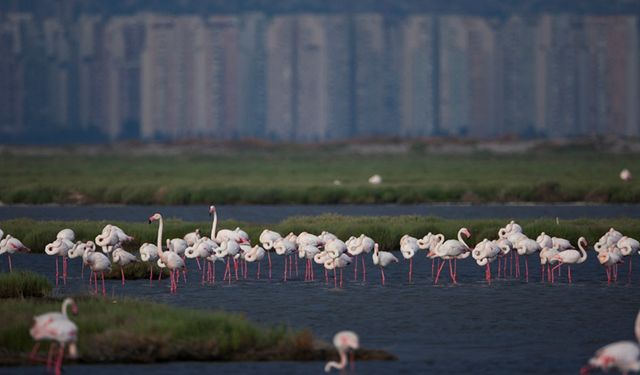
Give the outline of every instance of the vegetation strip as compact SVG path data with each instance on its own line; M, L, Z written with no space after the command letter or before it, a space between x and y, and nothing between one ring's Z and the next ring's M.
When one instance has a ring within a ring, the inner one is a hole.
M625 203L640 202L640 183L637 179L622 183L618 175L621 169L640 170L640 158L624 155L598 153L589 148L565 150L561 148L532 151L524 154L507 154L473 153L466 155L432 155L416 145L413 149L401 154L364 154L342 152L340 147L284 147L258 150L248 147L215 155L166 155L129 157L118 154L94 155L55 154L43 156L6 154L0 160L0 169L3 173L0 183L0 202L40 204L49 203L200 204L265 204L408 203L439 202L572 202L576 201ZM382 175L382 184L370 185L367 178L375 174Z

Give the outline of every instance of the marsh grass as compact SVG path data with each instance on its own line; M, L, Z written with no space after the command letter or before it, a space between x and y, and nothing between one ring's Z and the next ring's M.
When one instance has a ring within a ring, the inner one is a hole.
M294 331L283 326L261 327L250 322L241 315L215 311L191 310L138 300L126 299L111 300L89 297L76 298L79 314L70 318L77 324L79 333L78 344L82 362L93 363L119 362L134 363L143 363L163 361L234 360L286 360L323 359L326 354L326 345L318 346L309 331ZM4 317L0 329L0 340L4 350L0 351L0 364L17 364L23 362L33 343L28 331L32 323L32 316L60 309L60 301L48 299L13 299L0 304L0 317ZM390 354L373 352L373 359L394 359Z
M381 249L388 250L398 249L400 239L405 233L419 238L428 233L443 233L448 238L454 238L461 227L467 227L473 234L468 244L474 244L485 238L493 239L497 237L498 229L506 224L507 220L488 219L472 220L448 220L434 217L416 216L383 216L379 217L363 216L344 216L328 214L311 217L293 217L272 225L226 221L220 222L219 228L234 228L239 226L249 234L253 244L257 243L260 233L266 228L277 231L284 235L290 232L298 233L305 231L318 234L324 230L330 231L345 241L350 236L358 236L363 233L371 237L380 244ZM553 236L567 238L573 242L583 235L591 245L598 240L610 227L614 227L629 237L640 238L640 219L587 219L563 220L558 224L555 219L534 219L518 220L526 234L534 239L543 231ZM28 219L17 219L0 223L5 232L20 238L34 252L44 252L44 247L62 227L75 229L78 239L93 239L107 222L87 221L36 221ZM157 234L157 226L143 223L113 222L135 237L133 242L123 247L136 254L141 242L155 242ZM207 222L186 222L178 220L169 220L165 226L165 238L181 237L199 227L206 234L211 224ZM148 264L133 265L131 277L148 277ZM120 277L115 272L113 278Z
M121 155L52 155L44 156L4 155L0 161L3 177L0 181L0 201L7 203L52 203L197 204L244 204L248 203L261 204L298 203L302 204L355 203L412 203L449 201L484 202L525 201L546 202L584 201L597 202L640 202L640 181L634 180L624 183L617 177L620 169L640 170L640 158L623 155L598 153L591 150L538 150L526 154L502 155L476 152L468 155L435 155L415 150L406 154L392 155L346 153L326 148L298 148L289 150L282 147L274 150L243 149L214 156L198 155L129 157ZM368 185L367 178L376 173L383 177L383 184L376 186ZM333 180L341 180L341 185L334 185Z
M28 271L15 271L17 272L5 273L0 274L0 299L18 298L39 297L43 297L49 294L52 288L50 283L47 278L36 273ZM5 300L1 304L7 303Z

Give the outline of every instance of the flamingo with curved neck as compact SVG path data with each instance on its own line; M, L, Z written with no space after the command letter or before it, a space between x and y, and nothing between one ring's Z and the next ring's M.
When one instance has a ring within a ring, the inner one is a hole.
M163 220L161 213L156 213L149 218L149 224L155 221L159 221L157 240L157 248L158 256L160 259L170 271L171 287L171 292L173 293L177 292L177 280L179 277L179 270L182 269L184 273L184 262L180 256L174 252L170 251L163 251L162 246Z
M359 349L359 339L358 335L351 331L341 331L335 334L333 341L340 358L340 362L331 361L327 362L324 368L324 372L329 372L333 368L340 370L343 370L346 366L348 362L346 352L351 351L351 370L354 370L354 364L353 351Z

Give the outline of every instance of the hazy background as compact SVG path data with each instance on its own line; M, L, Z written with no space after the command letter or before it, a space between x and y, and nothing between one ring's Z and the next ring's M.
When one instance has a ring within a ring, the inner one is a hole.
M322 0L274 1L194 1L3 0L0 4L0 143L106 142L127 139L175 141L196 139L229 140L258 139L289 142L321 142L351 139L412 139L434 136L468 137L476 139L545 137L554 138L579 137L605 134L621 137L640 136L640 1L475 0L461 1L326 1Z

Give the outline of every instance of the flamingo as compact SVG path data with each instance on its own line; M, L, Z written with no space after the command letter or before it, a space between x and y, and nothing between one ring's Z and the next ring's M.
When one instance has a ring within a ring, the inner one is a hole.
M625 182L629 181L632 179L632 175L630 171L628 169L624 168L619 174L620 179Z
M607 251L608 247L612 245L616 245L619 240L623 237L622 233L618 231L611 227L594 245L594 249L598 252L603 251Z
M471 235L467 228L461 228L457 234L457 240L451 239L444 242L444 236L439 236L439 242L431 252L444 260L449 260L449 269L451 278L454 283L457 283L456 277L456 273L453 268L451 260L463 259L469 256L471 252L468 246L462 238L463 233L468 239ZM436 285L445 262L442 262L438 270L434 282Z
M320 249L312 245L298 245L298 254L299 258L306 258L305 281L309 281L314 279L312 261L316 255L320 253Z
M272 269L272 265L271 260L270 253L273 249L273 246L276 241L283 237L277 232L266 229L260 234L259 241L267 253L269 268L269 278L271 281Z
M63 261L63 268L62 275L64 284L66 285L67 268L67 264L66 259L69 251L73 248L75 244L70 240L66 238L57 238L54 242L50 243L45 246L45 253L56 257L56 286L58 286L58 282L60 277L59 272L58 257L62 257Z
M177 254L184 260L185 256L185 251L188 246L189 246L186 240L185 240L181 238L175 238L171 239L167 239L167 245L168 251L171 251Z
M485 277L488 282L492 281L491 280L491 276L490 263L494 262L498 257L501 254L502 250L498 244L485 238L485 239L476 245L472 252L472 256L476 261L479 266L486 266Z
M340 362L331 361L326 363L323 371L328 372L333 368L340 370L343 370L347 364L347 358L346 353L350 350L351 356L352 370L354 364L353 351L359 349L359 339L358 335L351 331L341 331L336 333L333 339L333 343L340 357Z
M148 262L150 270L150 277L149 279L151 284L153 276L153 262L156 262L158 258L158 254L157 247L155 244L145 242L141 245L139 249L140 257L143 262Z
M637 240L626 236L622 236L617 242L616 247L619 248L623 256L629 256L629 266L628 279L631 283L632 261L633 257L632 254L640 249L640 242Z
M132 254L123 249L120 245L116 245L112 252L112 258L113 262L119 265L121 270L122 282L122 286L126 285L125 284L124 266L129 264L138 262L139 260Z
M347 243L347 249L349 254L356 257L354 264L354 279L357 279L357 275L358 257L363 253L369 254L373 250L375 241L371 238L365 235L366 234L361 234L358 238L352 237L354 239ZM361 257L362 271L362 281L366 281L366 270L365 261L364 257Z
M498 235L499 233L499 238L507 238L509 234L518 233L522 233L522 227L514 221L513 220L504 227L499 229Z
M579 251L573 249L565 250L560 252L551 259L558 260L558 264L553 269L561 267L564 263L568 265L568 279L570 284L572 282L571 269L571 264L579 264L584 262L587 258L587 254L585 248L582 246L587 246L587 240L583 237L578 238L578 245Z
M12 272L12 266L11 255L17 252L28 252L31 250L24 245L21 241L16 238L11 236L12 235L8 235L0 241L0 255L6 252L7 256L9 265L9 272ZM2 234L0 233L0 239Z
M431 276L433 280L434 274L434 269L435 261L438 256L432 251L440 242L444 242L444 234L434 234L430 232L429 233L422 238L423 239L418 239L418 245L420 249L427 251L427 258L431 258Z
M71 250L69 250L68 255L69 259L82 258L85 252L89 249L88 251L95 251L95 243L92 241L83 242L78 240ZM84 271L85 265L83 261L82 266L82 271L81 278L84 279Z
M519 256L525 256L525 264L526 280L528 283L528 256L536 252L541 250L540 244L532 239L527 238L520 241L515 245L515 249ZM518 261L517 273L519 277L519 261Z
M55 312L42 314L34 317L34 323L29 332L32 337L36 342L31 352L30 357L33 361L37 359L36 355L42 340L50 340L58 343L60 346L54 369L56 375L60 375L65 346L69 344L69 353L71 358L76 358L78 354L76 345L78 328L69 318L67 314L67 308L71 304L73 313L77 315L77 306L72 298L67 298L63 301L61 313ZM51 355L54 349L55 343L52 343L49 352L50 354L47 360L47 369L51 364Z
M258 262L257 272L256 277L258 280L260 277L260 265L265 256L266 251L260 245L254 245L249 251L244 254L244 260L251 263Z
M99 235L96 236L95 241L96 245L101 246L103 253L110 253L115 245L132 241L134 237L127 235L122 229L115 225L107 224Z
M342 270L350 264L352 260L349 256L343 253L337 257L333 258L329 252L329 259L324 264L325 270L334 270L334 287L337 287L337 278L335 272L336 268L340 269L340 288L342 288L343 283Z
M413 265L412 258L417 254L420 249L417 239L408 235L404 235L400 241L400 250L402 255L405 260L409 260L409 269L408 273L409 283L413 282L412 281L412 273Z
M381 281L382 285L385 285L384 267L386 267L393 262L398 263L398 259L391 253L386 251L380 251L378 243L374 243L374 251L372 257L374 265L378 265L380 267L381 275Z
M599 368L606 372L612 368L616 368L624 374L626 374L630 371L636 372L640 371L640 311L636 318L635 325L635 329L636 342L632 341L620 341L609 344L597 350L594 356L589 360L588 364L581 369L580 374L587 375L590 369Z
M323 266L324 268L325 263L332 259L331 255L327 251L323 250L314 255L313 259L315 263ZM326 267L325 268L325 283L328 284L328 273ZM309 245L303 245L306 246L311 246Z
M622 255L620 251L616 251L615 247L610 247L608 251L603 251L599 253L597 257L600 264L604 266L606 271L608 283L611 283L613 277L615 276L617 280L617 275L615 275L614 267L618 264L622 262Z
M149 224L155 221L159 221L157 241L157 251L159 259L170 271L171 285L170 289L172 293L177 293L177 280L179 277L179 270L182 269L184 273L185 264L181 257L177 253L169 251L162 251L162 244L163 220L161 213L156 213L149 218Z
M106 292L104 278L104 272L111 272L111 263L109 259L105 254L101 253L95 252L95 249L86 248L83 255L83 262L88 266L89 266L92 272L90 277L90 287L91 285L91 276L93 276L94 280L95 294L98 290L97 279L97 274L101 272L102 282L102 294L106 296Z
M550 266L556 264L558 261L553 257L559 253L559 249L556 247L543 247L539 253L541 268L541 282L544 281L544 275L545 273L544 266L547 265L547 277L548 281L551 281L551 275Z
M228 258L224 275L223 280L228 279L229 285L231 282L231 274L230 265L232 259L234 262L234 266L236 274L236 280L238 280L237 273L237 257L239 254L240 249L240 245L235 241L231 239L227 239L220 243L219 247L215 249L215 254L218 258L223 259Z
M205 272L210 271L204 269L200 266L199 259L203 259L203 260L207 266L207 259L215 250L218 246L215 241L211 240L207 237L202 237L193 244L186 248L185 252L185 256L191 259L195 259L198 261L198 265L201 270L202 274L202 280L201 282L204 286Z
M287 259L289 259L289 276L291 273L291 268L292 268L290 256L297 251L297 247L296 243L290 241L284 238L281 238L274 243L274 249L277 255L284 256L284 269L283 276L285 283L287 280Z

